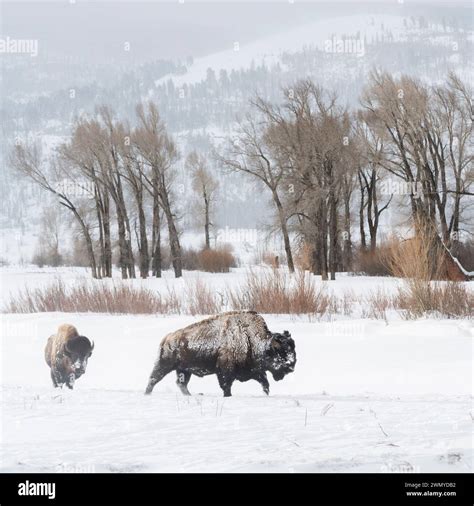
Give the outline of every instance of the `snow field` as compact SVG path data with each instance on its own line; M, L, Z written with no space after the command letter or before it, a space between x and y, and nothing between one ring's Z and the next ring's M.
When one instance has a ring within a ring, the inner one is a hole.
M469 321L429 320L387 323L367 320L346 320L330 322L310 322L305 318L265 316L272 331L290 330L296 343L297 362L295 372L279 383L270 378L270 397L265 397L258 382L234 383L232 398L223 398L215 376L190 379L191 398L183 397L175 384L176 377L173 372L157 385L151 397L142 395L162 336L199 319L187 316L126 316L47 313L31 315L2 315L1 381L2 429L0 470L8 472L121 472L211 472L395 472L472 472L472 349L473 327ZM76 383L74 391L53 389L42 352L47 338L63 322L73 323L97 344L85 375Z

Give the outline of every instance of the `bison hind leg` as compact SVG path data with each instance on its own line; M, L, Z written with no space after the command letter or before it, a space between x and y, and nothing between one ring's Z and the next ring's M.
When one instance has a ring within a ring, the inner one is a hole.
M233 394L231 394L231 389L234 379L235 378L231 375L223 372L218 372L217 375L219 383L220 386L223 391L224 395L224 397L229 397Z
M156 384L174 368L170 367L166 367L158 360L155 365L150 376L148 384L145 393L147 395L151 394Z
M183 394L184 395L191 395L187 387L189 381L191 377L192 373L186 370L178 370L176 371L177 375L177 380L176 382L178 386Z

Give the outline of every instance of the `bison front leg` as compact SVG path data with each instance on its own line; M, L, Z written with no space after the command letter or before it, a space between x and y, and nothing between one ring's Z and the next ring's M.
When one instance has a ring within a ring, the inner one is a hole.
M224 395L224 397L229 397L233 394L231 394L231 389L234 379L233 375L226 373L222 372L218 372L217 375L219 383L220 386L223 391Z
M269 383L265 372L258 374L254 379L260 383L262 387L265 394L268 395L269 395Z
M184 395L191 395L187 387L189 381L192 374L188 371L178 370L177 373L177 380L176 382L178 386L183 394Z
M51 368L50 374L53 385L56 389L59 385L59 381L56 375L52 369Z
M151 394L156 384L165 376L170 372L171 372L172 368L164 365L163 363L158 360L155 365L150 376L148 384L145 393L147 395Z
M70 389L72 390L74 386L75 380L75 374L73 373L69 373L66 380L66 386Z

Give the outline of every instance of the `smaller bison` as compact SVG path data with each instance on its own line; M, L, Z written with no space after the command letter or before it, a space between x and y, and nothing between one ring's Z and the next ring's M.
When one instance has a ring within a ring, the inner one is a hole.
M187 385L192 374L200 377L215 373L225 397L231 396L231 388L235 379L243 382L253 379L260 383L265 394L269 394L269 384L265 371L270 372L275 380L280 381L285 375L294 371L296 361L295 344L288 331L281 333L271 333L261 315L251 311L235 311L221 314L196 323L167 335L161 342L157 359L149 379L145 394L151 394L154 387L165 375L174 370L177 374L177 383L183 395L190 395Z
M73 326L68 324L64 324L59 327L57 332L48 339L45 350L45 358L47 363L51 370L51 377L54 387L62 387L65 383L68 388L73 389L75 380L85 373L87 362L94 348L94 343L90 341L87 337L79 335L78 330Z

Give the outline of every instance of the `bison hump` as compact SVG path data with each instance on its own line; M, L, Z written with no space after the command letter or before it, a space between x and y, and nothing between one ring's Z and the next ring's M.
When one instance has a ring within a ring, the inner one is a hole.
M60 339L63 340L69 340L75 337L79 336L77 329L72 325L68 324L63 324L59 326L57 334Z

